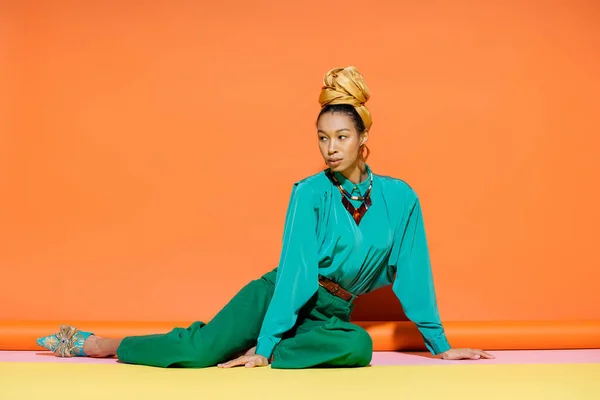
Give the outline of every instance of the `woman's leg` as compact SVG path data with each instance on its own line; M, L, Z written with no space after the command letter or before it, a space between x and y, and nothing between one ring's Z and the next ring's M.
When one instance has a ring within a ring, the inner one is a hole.
M372 359L373 345L370 335L362 328L349 322L343 321L336 317L332 318L320 326L315 327L305 332L299 333L293 337L281 341L275 350L273 356L272 368L281 369L293 369L317 367L361 367L368 366Z
M93 335L88 337L85 341L83 346L83 350L85 354L91 357L108 357L116 355L117 350L119 346L123 339L104 338Z
M126 363L165 367L184 367L197 368L213 366L230 358L250 348L255 345L266 312L274 291L275 270L260 279L253 281L242 289L208 324L196 322L187 328L177 328L166 334L131 337L126 337L121 341L107 342L101 343L108 350L113 350L117 346L116 353L119 359Z
M187 328L177 328L166 334L127 337L118 339L104 338L85 332L78 332L76 328L63 324L59 333L38 339L37 344L55 352L57 356L65 357L78 356L104 357L117 355L120 360L127 363L166 367L204 367L218 364L234 356L240 355L255 345L267 309L273 295L275 281L277 271L273 270L262 277L249 283L208 323L196 322Z
M350 315L354 307L353 303L348 302L333 295L320 286L317 292L301 311L297 325L279 344L275 349L273 355L272 368L286 369L297 368L324 367L361 367L369 365L372 358L373 344L370 335L362 328L350 322Z

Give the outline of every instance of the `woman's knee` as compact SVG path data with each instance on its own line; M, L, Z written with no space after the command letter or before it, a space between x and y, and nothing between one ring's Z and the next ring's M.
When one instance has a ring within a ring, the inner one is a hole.
M373 342L371 336L362 328L358 327L353 331L348 343L349 347L348 352L348 361L351 366L361 367L369 365L372 359L373 351Z

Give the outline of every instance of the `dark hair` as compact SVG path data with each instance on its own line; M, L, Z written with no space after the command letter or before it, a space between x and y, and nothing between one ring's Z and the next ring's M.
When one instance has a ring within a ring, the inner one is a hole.
M355 127L359 135L365 132L365 127L364 123L362 119L356 110L352 105L346 104L337 104L331 105L331 104L323 107L318 115L317 122L323 114L330 113L336 113L343 114L347 116L352 120Z

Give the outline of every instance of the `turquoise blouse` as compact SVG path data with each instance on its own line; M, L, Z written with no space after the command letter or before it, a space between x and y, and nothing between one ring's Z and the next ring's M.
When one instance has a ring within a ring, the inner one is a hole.
M357 296L391 284L407 317L416 324L429 351L435 355L450 349L439 317L427 243L419 199L413 189L402 180L373 174L372 203L358 226L342 204L340 192L323 171L298 182L293 187L285 222L282 251L279 263L274 294L263 322L257 345L257 353L269 358L284 334L295 325L299 311L318 290L318 275L329 278ZM349 193L359 195L365 193L369 185L369 179L355 185L341 174L336 172L336 177ZM358 207L361 202L352 200L353 206Z

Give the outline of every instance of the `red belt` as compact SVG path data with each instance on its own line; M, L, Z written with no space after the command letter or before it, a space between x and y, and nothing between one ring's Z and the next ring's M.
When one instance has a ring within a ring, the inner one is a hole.
M319 276L319 285L323 287L332 294L346 301L350 301L353 297L356 298L358 297L349 292L344 289L338 284L322 276Z

